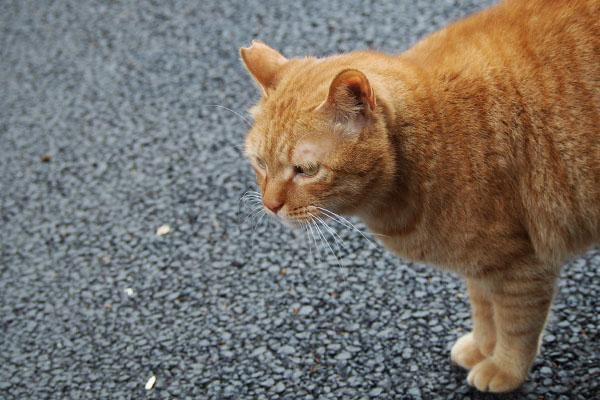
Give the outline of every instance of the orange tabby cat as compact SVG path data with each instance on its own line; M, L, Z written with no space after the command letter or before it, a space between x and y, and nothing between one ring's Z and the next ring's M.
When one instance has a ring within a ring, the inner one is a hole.
M561 267L568 256L600 240L600 0L508 0L430 35L399 56L363 50L324 58L288 59L260 41L240 50L243 62L261 90L262 98L250 111L255 121L247 136L246 151L255 170L266 212L290 225L299 225L329 212L359 215L374 233L381 234L384 245L401 256L455 270L466 278L473 318L473 331L459 339L451 351L453 361L470 370L466 380L480 390L498 392L513 390L524 381L537 352Z

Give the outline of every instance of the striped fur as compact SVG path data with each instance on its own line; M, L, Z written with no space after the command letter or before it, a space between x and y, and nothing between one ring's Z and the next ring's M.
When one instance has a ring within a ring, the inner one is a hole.
M524 381L538 348L561 265L571 255L599 241L600 235L600 0L508 0L433 33L399 56L363 50L320 59L310 57L288 60L263 43L256 42L249 48L241 49L242 59L264 94L251 112L255 121L246 138L246 151L255 169L264 201L282 205L276 216L291 223L305 221L311 205L361 217L389 249L406 258L430 263L459 272L466 278L472 306L474 331L459 340L452 350L453 360L470 370L467 381L482 391L504 392L514 389ZM314 177L303 176L297 167L304 162L318 163L322 168ZM315 151L296 152L300 145Z

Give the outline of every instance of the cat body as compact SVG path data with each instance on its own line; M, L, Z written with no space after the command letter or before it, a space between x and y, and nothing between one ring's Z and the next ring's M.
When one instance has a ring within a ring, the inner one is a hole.
M250 111L255 120L246 140L246 151L254 167L265 207L270 214L294 226L334 213L358 215L389 249L408 259L426 262L457 272L466 278L473 318L473 331L460 339L451 350L453 360L470 371L467 381L479 389L500 392L514 389L522 383L537 352L560 268L569 256L600 241L600 0L508 0L433 33L399 56L363 50L324 58L287 59L260 41L241 51L242 59L264 95Z

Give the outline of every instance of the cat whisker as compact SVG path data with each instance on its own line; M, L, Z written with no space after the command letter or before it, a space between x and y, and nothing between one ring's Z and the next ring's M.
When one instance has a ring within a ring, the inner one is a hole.
M238 206L242 205L243 204L245 206L249 204L252 205L260 205L261 203L261 197L260 193L252 191L246 191L242 196L238 202Z
M259 197L247 196L240 199L239 203L243 203L243 205L251 204L260 204L261 202L261 198Z
M325 221L321 218L315 215L310 214L315 218L316 218L318 222L320 222L325 229L329 232L338 246L338 249L342 248L342 247L348 251L349 250L348 248L341 237L331 227L327 225ZM343 276L344 281L346 281L346 277L340 263L339 258L338 260L338 265L340 266L340 270Z
M319 227L317 223L314 219L311 219L318 233L321 240L327 247L336 260L339 267L340 272L342 275L343 281L346 282L346 276L343 270L343 268L340 261L338 257L326 238L322 231ZM314 218L313 214L308 214L313 218Z
M262 205L262 201L259 199L244 199L244 206L249 207L253 207L260 206Z
M261 196L260 192L248 190L242 195L241 199L250 198L260 198Z
M318 253L319 258L321 258L321 254L318 248L316 239L314 231L312 227L312 224L315 223L311 220L309 220L308 222L307 220L307 225L310 231L311 236L314 243L315 249L315 253Z
M261 213L266 214L266 213L262 207L263 206L255 208L252 212L252 215L251 215L247 218L245 222L250 221L250 225L252 225L257 220L258 216L261 216Z
M256 215L256 212L262 209L262 203L260 199L260 195L256 192L250 191L246 191L242 196L238 202L238 215L241 214L242 207L245 209L250 209L249 214L239 225L240 226L244 224L254 216Z
M317 209L322 211L328 216L335 221L360 233L364 233L376 236L384 236L389 237L385 235L368 232L363 231L359 229L352 223L347 219L340 215L330 210L317 206L309 206Z
M262 205L262 202L260 198L256 198L248 197L249 198L240 199L240 202L242 202L241 207L242 205L245 207L252 206L250 207L258 206Z
M303 222L303 227L306 232L307 236L309 236L308 242L309 248L309 252L312 260L313 259L314 261L314 256L312 252L312 241L310 240L309 223L306 221Z
M211 104L209 105L202 105L205 107L216 107L225 109L235 114L239 117L244 121L245 121L248 126L252 128L252 124L248 121L249 120L236 111L232 109L222 105L217 105Z
M321 211L326 215L336 222L346 227L359 233L372 247L376 249L377 247L366 235L365 233L359 229L353 224L348 220L340 215L329 210L321 207L315 206L308 206ZM385 235L372 233L367 233L375 236L390 237Z
M251 236L252 237L252 241L251 248L254 248L254 244L256 239L256 230L261 221L264 217L266 214L266 212L265 211L261 209L262 213L262 214L258 219L254 227L253 232ZM267 220L268 222L268 219Z
M244 194L243 196L252 194L259 195L261 194L257 191L251 190L247 190Z
M238 221L240 221L238 224L239 227L246 225L249 221L253 221L258 214L259 214L262 209L262 206L256 205L248 212L242 220L240 211L238 211L238 215L240 215Z
M260 206L256 206L252 209L241 223L239 223L239 226L242 226L249 222L250 222L249 225L253 225L252 224L262 212L266 214L261 204Z
M321 223L326 230L331 234L337 244L348 250L348 248L343 241L343 240L331 227L327 225L325 221L321 218L308 212L308 214L315 218L316 218L317 221Z

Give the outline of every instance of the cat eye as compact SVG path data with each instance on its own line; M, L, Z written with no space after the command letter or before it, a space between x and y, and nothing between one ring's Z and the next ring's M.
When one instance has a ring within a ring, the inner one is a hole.
M255 159L257 164L258 164L260 168L265 169L266 169L266 165L264 161L259 157L256 157Z
M315 176L319 171L320 169L320 165L318 164L311 164L313 163L303 166L296 166L295 168L297 173L309 177Z

